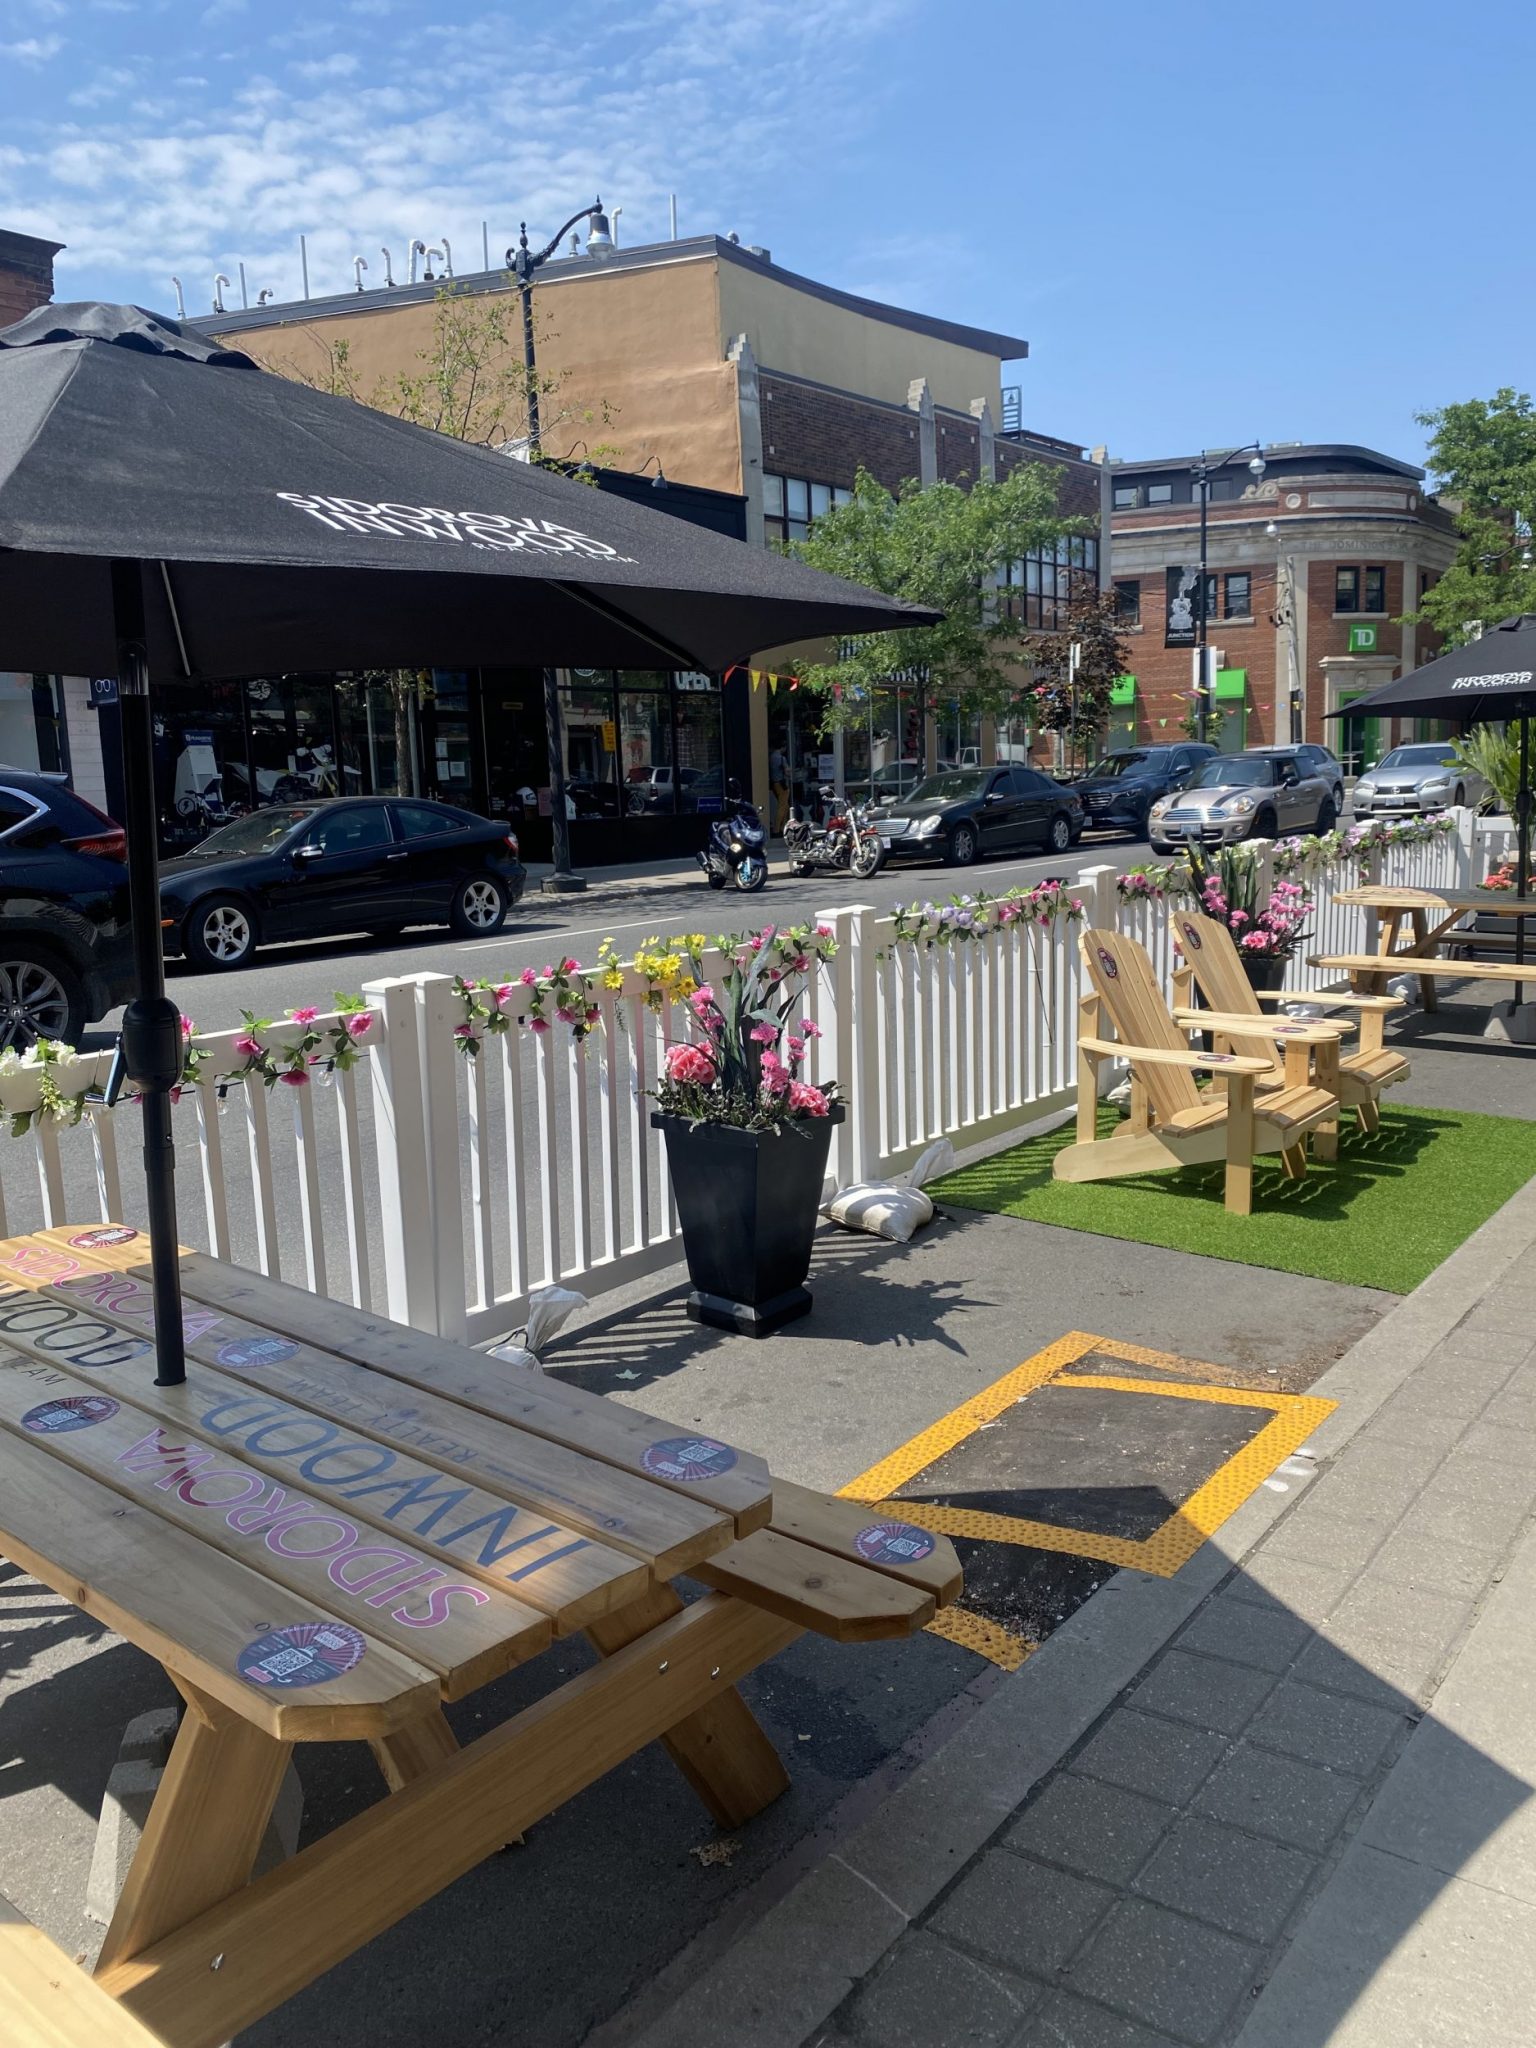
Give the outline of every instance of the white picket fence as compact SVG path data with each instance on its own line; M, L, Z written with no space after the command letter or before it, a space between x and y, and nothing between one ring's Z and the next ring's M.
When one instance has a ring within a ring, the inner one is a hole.
M228 1077L240 1064L234 1031L198 1038L211 1057L175 1109L182 1238L221 1256L459 1340L488 1341L523 1322L530 1290L560 1280L594 1295L674 1263L680 1256L675 1207L647 1092L682 1020L647 1003L648 983L631 967L619 989L599 993L600 1025L582 1041L563 1025L537 1035L515 1026L465 1059L453 1036L464 1015L450 976L423 974L364 985L372 1022L358 1066L295 1089ZM807 990L804 1012L821 1026L809 1077L838 1079L847 1108L830 1163L837 1183L905 1168L934 1137L950 1136L963 1160L1066 1113L1074 1088L1076 1007L1082 985L1074 920L1065 917L935 946L898 941L896 919L856 905L824 913L840 949ZM0 1235L102 1216L143 1219L137 1106L95 1104L73 1128L40 1118L23 1138L0 1138ZM1466 887L1506 854L1509 833L1463 825L1424 845L1393 847L1310 879L1316 899L1306 950L1358 951L1376 944L1370 914L1335 900L1340 890L1363 881ZM1120 898L1112 866L1084 868L1070 885L1088 923L1117 927L1145 944L1166 984L1174 964L1165 902ZM79 1057L57 1076L67 1092L106 1079L106 1054ZM18 1073L0 1079L0 1112L36 1107L36 1086ZM1320 980L1298 955L1286 982L1300 991ZM298 1026L276 1025L261 1035L272 1046L290 1040Z

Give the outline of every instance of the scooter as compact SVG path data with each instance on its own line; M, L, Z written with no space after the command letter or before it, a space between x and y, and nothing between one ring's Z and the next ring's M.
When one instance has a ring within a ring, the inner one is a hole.
M733 782L727 786L724 811L710 820L705 846L696 856L711 888L719 891L732 881L737 890L747 894L762 889L768 878L764 827L755 808L740 795L739 786Z
M868 815L868 807L838 799L834 791L822 791L826 821L823 827L812 826L799 806L793 807L784 831L785 848L794 874L803 876L822 869L848 872L862 881L876 876L887 859L887 847Z

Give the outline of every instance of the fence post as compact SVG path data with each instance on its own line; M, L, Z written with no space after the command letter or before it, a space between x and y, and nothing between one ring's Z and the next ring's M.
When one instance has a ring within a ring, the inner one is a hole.
M374 1087L374 1118L388 1315L415 1328L463 1341L467 1327L460 1178L460 1147L453 1033L456 1017L451 977L420 974L365 983L363 997L380 1012L382 1029L369 1036L368 1053Z
M1118 870L1111 864L1103 864L1080 870L1070 892L1083 903L1085 923L1103 929L1116 928L1120 900L1114 887Z
M878 1052L874 947L875 910L869 905L854 905L818 912L815 921L832 927L838 947L829 969L831 1003L830 1058L826 1063L839 1083L846 1117L834 1133L831 1171L835 1187L868 1178L879 1146Z
M1462 806L1457 813L1456 845L1457 851L1457 869L1452 886L1459 890L1465 890L1474 886L1480 878L1476 872L1475 854L1477 835L1477 813L1471 806Z

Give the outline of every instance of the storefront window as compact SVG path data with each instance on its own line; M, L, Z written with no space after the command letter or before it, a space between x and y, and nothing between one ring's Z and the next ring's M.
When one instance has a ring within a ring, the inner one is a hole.
M721 703L718 684L713 677L682 674L677 679L677 693L674 700L679 807L684 813L717 814L724 796L724 766Z
M644 690L621 689L618 695L618 730L625 813L634 816L673 816L678 808L678 772L673 755L670 693L663 688Z
M252 785L242 795L247 807L339 794L334 729L334 685L327 679L252 679L245 686L249 723Z
M58 773L65 768L62 718L57 677L40 674L0 672L0 764L33 772Z
M240 684L209 684L193 691L175 686L155 693L152 710L156 792L163 850L171 854L193 846L220 825L252 808L249 798L250 773Z
M567 782L567 807L571 818L590 820L614 819L620 810L617 768L617 727L611 671L575 670L569 672L573 680L561 690L562 746Z
M424 694L423 721L425 732L425 774L419 793L468 809L475 808L469 672L434 669Z
M339 678L336 687L336 712L340 736L343 794L402 794L398 764L403 751L408 766L414 759L415 690L409 682L376 673Z

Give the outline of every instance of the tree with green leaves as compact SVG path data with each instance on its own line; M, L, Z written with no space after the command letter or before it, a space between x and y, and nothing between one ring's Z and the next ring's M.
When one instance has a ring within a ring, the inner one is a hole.
M1025 670L1032 642L1007 604L1004 588L1008 566L1070 534L1088 531L1092 522L1063 515L1057 507L1057 473L1045 464L1024 464L1002 481L980 480L968 490L943 482L924 488L910 479L894 495L861 468L850 500L821 515L806 538L790 543L789 552L818 568L945 614L939 623L860 637L844 643L836 660L803 666L800 682L824 699L826 722L833 726L862 723L867 701L889 692L896 675L926 713L956 703L962 715L1004 718L1022 713L1032 696Z
M1031 710L1034 723L1042 729L1065 736L1067 751L1074 766L1083 758L1085 749L1095 750L1107 724L1112 686L1128 669L1130 657L1123 639L1114 592L1101 591L1091 573L1084 570L1071 596L1064 631L1036 635L1030 643L1036 689ZM1071 650L1075 644L1079 654L1074 671Z
M1489 400L1468 400L1417 415L1419 423L1430 429L1429 460L1444 495L1456 503L1461 540L1455 563L1423 597L1414 620L1433 626L1451 647L1466 641L1473 621L1491 624L1512 614L1536 610L1536 567L1532 558L1532 534L1536 519L1536 411L1529 396L1504 386Z

